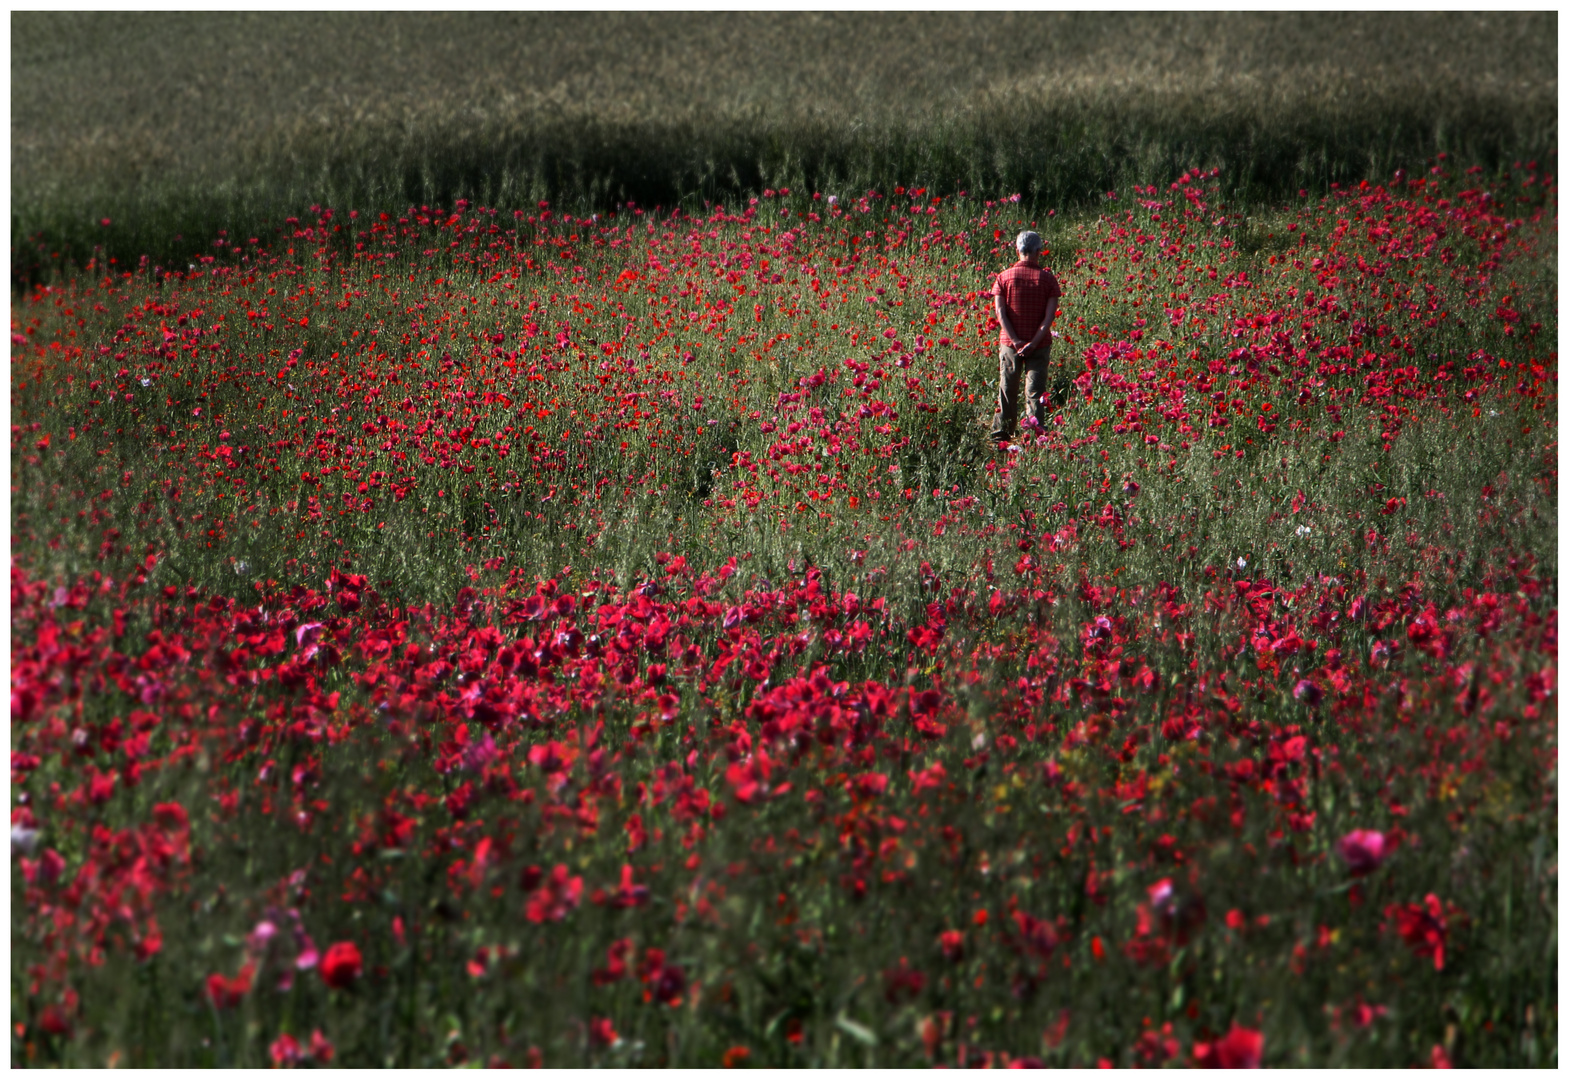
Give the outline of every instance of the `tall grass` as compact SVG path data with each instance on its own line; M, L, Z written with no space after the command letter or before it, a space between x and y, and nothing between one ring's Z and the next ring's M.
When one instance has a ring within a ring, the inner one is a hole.
M367 209L474 199L492 205L526 205L543 198L584 210L628 203L694 206L772 187L862 191L906 184L947 192L1020 193L1040 208L1073 206L1106 190L1194 165L1218 168L1231 195L1265 196L1415 168L1442 151L1491 168L1556 149L1556 15L663 15L17 15L13 16L13 272L28 280L101 247L112 257L180 265L221 228L249 234L314 202Z

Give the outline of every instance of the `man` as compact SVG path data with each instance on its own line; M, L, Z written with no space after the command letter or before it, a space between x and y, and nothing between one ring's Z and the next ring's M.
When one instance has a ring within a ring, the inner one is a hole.
M997 276L993 292L1000 329L1000 377L998 405L990 437L1000 446L1012 438L1019 412L1020 374L1024 372L1023 389L1030 414L1038 424L1045 420L1044 397L1048 389L1047 368L1050 358L1051 326L1057 312L1061 291L1055 276L1038 261L1044 242L1036 232L1025 230L1015 239L1020 261Z

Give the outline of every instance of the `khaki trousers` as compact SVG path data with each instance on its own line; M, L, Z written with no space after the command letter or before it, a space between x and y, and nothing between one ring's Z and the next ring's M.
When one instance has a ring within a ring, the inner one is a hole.
M1005 346L1000 348L1000 369L998 405L990 435L995 440L1011 439L1014 435L1016 423L1019 417L1021 371L1023 375L1023 391L1029 415L1042 424L1046 420L1044 398L1048 391L1047 372L1049 361L1049 348L1036 348L1022 361L1013 347Z

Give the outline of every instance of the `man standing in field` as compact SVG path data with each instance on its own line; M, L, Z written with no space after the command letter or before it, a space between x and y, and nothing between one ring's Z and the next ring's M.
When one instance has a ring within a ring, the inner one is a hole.
M1030 416L1039 424L1045 420L1044 396L1048 390L1047 369L1050 357L1051 326L1057 312L1061 291L1055 276L1038 262L1044 244L1037 232L1025 230L1016 239L1019 262L997 276L993 292L1000 329L1000 373L998 407L991 430L991 438L1000 446L1012 438L1019 411L1020 373L1024 372L1023 389Z

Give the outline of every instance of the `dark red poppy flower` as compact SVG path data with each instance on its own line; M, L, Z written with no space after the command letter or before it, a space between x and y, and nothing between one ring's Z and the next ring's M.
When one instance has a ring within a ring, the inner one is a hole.
M910 1001L918 997L926 985L926 977L924 973L910 968L906 959L901 957L898 964L885 970L882 974L885 1000L892 1005Z

